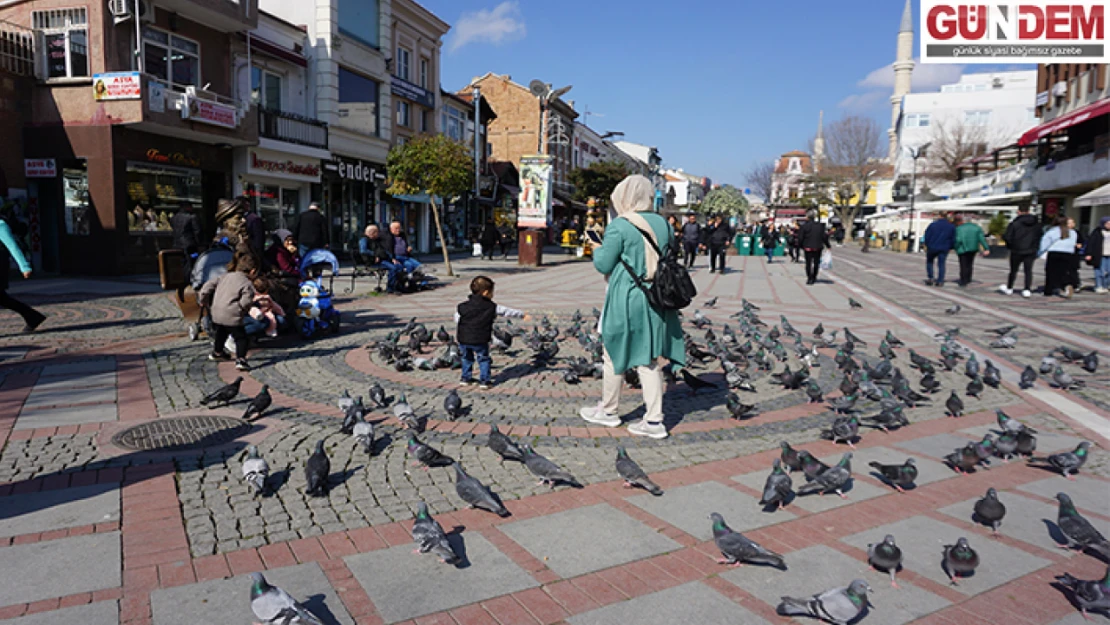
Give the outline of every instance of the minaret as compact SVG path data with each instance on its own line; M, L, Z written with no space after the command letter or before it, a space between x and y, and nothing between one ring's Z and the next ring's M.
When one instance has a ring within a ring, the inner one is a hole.
M825 141L823 135L823 110L819 112L819 120L817 132L813 145L814 155L813 153L815 170L820 170L820 166L824 160L825 156Z
M897 39L897 51L896 60L893 65L894 77L894 89L891 97L892 111L892 119L891 126L888 131L889 139L889 159L892 164L895 160L897 148L897 138L896 133L902 98L911 92L911 77L914 66L913 56L914 32L911 0L906 0Z

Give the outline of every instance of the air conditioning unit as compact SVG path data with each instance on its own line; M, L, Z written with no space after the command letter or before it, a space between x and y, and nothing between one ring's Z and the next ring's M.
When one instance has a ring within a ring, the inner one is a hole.
M155 8L151 0L138 0L139 8L140 21L144 23L155 23Z
M1059 81L1053 85L1052 90L1052 95L1058 97L1062 97L1066 96L1067 92L1067 85L1066 81Z
M116 25L129 21L133 16L136 0L109 0L108 5ZM143 23L153 23L155 19L154 7L149 0L138 0L138 6L140 21Z

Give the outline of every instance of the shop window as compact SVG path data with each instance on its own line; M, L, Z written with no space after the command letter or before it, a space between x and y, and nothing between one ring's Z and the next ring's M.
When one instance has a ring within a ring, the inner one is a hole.
M377 110L379 86L377 82L344 68L340 66L338 74L339 98L338 117L337 124L344 127L375 136L379 135L378 114Z
M379 0L345 0L336 3L338 4L339 29L342 34L352 37L374 48L379 48L380 30Z
M128 162L127 167L128 219L131 234L162 233L171 233L170 218L187 203L196 208L203 206L201 172L197 170Z
M251 93L252 103L264 108L278 111L282 111L283 78L279 75L262 69L258 67L252 67L251 76Z
M411 105L408 101L398 100L397 105L397 113L396 122L398 125L406 128L411 127Z
M47 79L89 77L87 14L85 8L75 8L32 12L33 28L42 32L40 56L45 60L44 74Z
M178 86L200 86L200 47L197 42L175 35L148 27L143 32L143 50L144 66L146 73Z
M400 78L406 81L410 81L409 67L410 69L410 52L406 49L398 46L397 51L396 65L397 71L396 75Z
M281 204L281 190L278 186L255 184L247 184L246 194L264 223L266 231L272 231L284 226Z
M66 234L76 236L90 236L92 213L89 201L88 176L86 169L64 169L62 173L63 184Z

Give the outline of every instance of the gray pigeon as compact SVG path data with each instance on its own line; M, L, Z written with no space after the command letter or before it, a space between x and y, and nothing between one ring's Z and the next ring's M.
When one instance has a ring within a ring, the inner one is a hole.
M463 409L462 400L455 389L451 389L444 401L444 409L451 420L456 420L462 415Z
M1061 472L1064 476L1070 480L1075 480L1074 475L1085 463L1089 454L1090 443L1086 441L1081 441L1074 451L1057 453L1043 458L1030 458L1028 462L1039 465L1051 467Z
M1049 356L1044 356L1039 364L1038 371L1041 375L1047 375L1052 373L1059 364L1056 358Z
M772 473L767 477L763 491L762 497L759 503L764 507L777 505L777 509L782 509L786 500L793 494L791 477L783 470L781 460L777 458L773 462L773 466Z
M709 517L713 522L712 530L715 544L725 558L718 560L718 564L729 564L733 566L742 566L744 562L768 564L785 571L786 567L782 556L764 548L757 543L747 538L743 534L733 531L727 524L719 513L713 512Z
M896 572L901 567L903 556L901 549L896 545L894 537L888 534L884 538L882 542L868 546L868 563L876 569L887 571L890 575L892 587L898 588L896 581Z
M964 409L964 403L955 390L953 390L950 395L945 404L947 411L946 415L959 418L962 414Z
M962 309L961 305L957 303L951 307L945 310L945 313L949 315L955 315L959 313Z
M907 486L913 484L919 474L917 470L914 458L907 458L904 464L882 464L876 461L869 462L869 466L875 469L883 479L883 480L896 488L899 492L904 493L903 486Z
M1084 386L1084 382L1077 380L1072 376L1064 371L1061 366L1057 366L1052 375L1052 387L1064 390L1070 390L1074 388L1080 388Z
M361 396L351 402L346 409L344 419L340 432L347 435L352 435L354 426L359 422L363 420L364 415L366 411Z
M422 423L410 404L408 402L403 392L397 401L392 407L394 415L405 428L419 432L422 431Z
M319 440L316 445L314 453L310 456L305 466L306 484L306 493L313 496L323 496L327 494L329 487L330 461L324 450L324 440Z
M417 548L416 553L426 553L431 552L441 559L443 563L453 565L459 563L461 559L455 552L451 545L443 528L429 513L426 503L422 501L418 503L418 509L412 529L412 536Z
M975 503L974 508L973 520L991 526L993 534L998 534L1001 521L1004 517L1006 513L1006 507L999 501L997 491L993 488L989 488L984 497L980 499Z
M1067 573L1055 577L1056 581L1071 592L1085 619L1088 611L1100 612L1110 617L1110 567L1109 565L1102 580L1080 580Z
M248 420L253 416L261 417L266 410L272 405L272 398L269 392L267 385L263 385L259 393L251 400L241 419Z
M460 498L472 507L492 512L503 518L510 516L510 512L496 499L488 488L477 479L465 473L461 465L457 461L454 465L456 474L456 491Z
M201 405L207 406L213 408L220 404L227 405L239 395L240 386L243 380L241 376L236 378L233 382L226 385L200 400Z
M1034 386L1038 377L1038 373L1034 370L1032 366L1027 365L1020 375L1019 387L1024 390L1028 390Z
M945 545L944 552L943 569L949 578L952 585L958 585L956 578L970 576L978 566L980 562L978 554L970 546L966 538L960 537L955 545Z
M524 453L511 439L500 431L497 425L491 425L489 434L487 440L487 446L500 456L502 465L505 460L524 461Z
M633 460L629 456L626 450L623 446L617 446L616 468L617 472L625 481L626 487L640 486L655 496L660 496L664 494L663 490L651 480L639 465Z
M838 464L829 468L818 475L810 482L800 487L797 491L798 496L816 492L823 495L827 491L836 492L842 499L847 499L842 490L851 479L850 459L853 457L851 452L846 452Z
M252 585L250 592L251 609L255 617L264 624L285 625L323 625L322 621L294 599L283 589L270 585L262 574L256 572L251 574Z
M1066 541L1064 547L1075 548L1081 551L1088 548L1100 553L1105 557L1110 558L1110 544L1104 536L1084 517L1078 513L1070 497L1066 493L1057 493L1056 498L1059 502L1057 524Z
M266 491L266 482L269 475L270 469L267 463L260 455L258 448L254 445L249 445L247 452L247 456L242 465L242 474L244 479L252 488L256 496L264 495Z
M559 481L580 489L582 485L571 474L550 460L536 452L531 446L524 444L520 446L524 454L524 463L531 472L540 479L540 484L548 484L553 488Z
M383 387L376 381L370 388L368 394L369 398L373 401L376 406L380 408L385 407L386 403L386 396Z
M777 614L784 616L810 616L837 625L845 625L858 619L868 606L867 594L872 589L865 580L856 579L847 587L832 589L808 598L781 597L781 602L776 609Z
M856 449L853 440L857 438L859 433L859 419L854 415L843 417L836 418L830 428L821 432L821 437L831 440L834 444L842 441L847 443L852 449Z
M361 420L354 424L352 431L353 436L362 449L368 454L373 454L373 450L375 442L375 433L373 424L365 420Z
M1018 335L1015 333L1010 333L995 340L990 343L990 348L1003 349L1012 349L1016 346L1018 339Z
M340 411L346 412L353 404L354 400L347 389L345 389L337 400L337 406Z

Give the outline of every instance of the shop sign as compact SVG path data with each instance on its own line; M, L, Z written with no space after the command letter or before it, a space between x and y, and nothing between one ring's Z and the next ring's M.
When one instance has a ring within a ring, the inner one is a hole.
M139 72L117 72L111 73L94 74L93 78L94 100L99 101L141 99L141 78Z
M254 174L306 180L314 182L319 182L321 170L319 160L298 160L291 158L267 158L260 156L258 150L250 150L248 157L248 171Z
M237 127L237 111L235 107L208 100L198 98L194 95L185 94L184 105L181 109L182 118L217 126L233 129Z
M553 157L546 155L522 156L520 175L521 188L518 212L518 225L524 227L534 227L543 228L547 226L550 221L552 204L551 187L553 168Z
M55 159L25 159L25 177L30 178L53 178L57 176L57 169Z
M327 165L327 169L336 173L341 179L359 182L373 182L376 172L374 167L367 165L364 161L357 159L346 159L336 156L332 162Z
M395 76L391 76L391 94L411 100L427 108L435 108L435 99L433 94L429 91L409 82Z
M151 148L146 153L147 160L155 163L197 168L201 167L201 163L200 159L190 155L179 152L164 153L156 148Z

